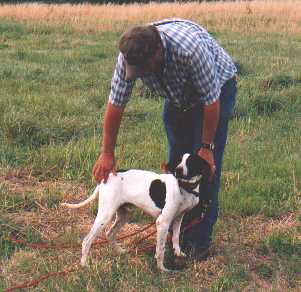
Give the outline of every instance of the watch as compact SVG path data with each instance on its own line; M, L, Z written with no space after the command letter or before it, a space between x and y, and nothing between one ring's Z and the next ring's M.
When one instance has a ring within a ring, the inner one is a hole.
M215 147L216 146L212 143L208 144L209 143L201 143L201 147L199 148L203 148L213 151Z

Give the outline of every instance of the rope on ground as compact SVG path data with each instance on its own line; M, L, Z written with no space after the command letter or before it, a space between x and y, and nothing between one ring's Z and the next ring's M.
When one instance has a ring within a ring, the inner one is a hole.
M33 249L54 249L58 250L65 249L80 248L82 244L75 244L77 245L71 244L59 244L39 243L29 243L22 239L17 239L12 237L11 236L10 241L15 244L20 244ZM143 228L126 235L120 237L116 240L123 240L134 236L148 229L156 223L154 221ZM106 240L98 240L93 243L92 246L101 245L108 243L109 242L105 239Z
M50 278L52 278L60 276L62 277L77 270L77 267L74 267L69 269L57 272L52 272L42 276L30 282L25 282L21 284L8 288L5 290L3 291L7 292L10 292L18 289L31 288L36 286L40 283Z
M38 286L42 282L48 279L58 277L62 277L73 272L77 271L79 266L75 264L75 266L69 269L64 270L57 272L51 272L36 279L30 282L26 282L6 289L5 292L10 292L19 289L30 288ZM69 245L63 244L57 245L53 245L45 243L37 243L35 244L26 242L25 240L20 240L11 238L11 241L16 244L20 244L36 249L56 249L77 248L81 245ZM146 246L141 248L137 248L137 246L150 237L156 233L156 229L155 231L151 232L145 236L138 240L133 242L136 247L131 248L128 253L133 253L137 254L152 250L155 246L155 244L150 244ZM119 237L118 240L123 240L134 236L148 229L153 226L156 222L152 222L141 229L126 235ZM182 232L186 231L191 228L196 224L202 221L202 219L194 219L184 228ZM108 243L106 239L93 242L92 246L101 245ZM168 240L172 240L170 236L168 236Z
M30 288L38 286L42 282L51 278L62 277L73 272L77 271L79 266L75 265L74 267L57 272L50 272L45 275L41 276L34 280L29 282L25 282L12 287L10 287L4 290L6 292L10 292L19 289ZM38 244L29 243L24 240L20 240L12 238L11 237L10 241L16 244L20 244L36 249L58 249L56 250L67 248L76 248L81 245L67 245L63 244L59 245L53 245L45 243L36 243ZM153 231L140 239L132 243L136 245L136 247L129 250L130 254L134 252L138 254L152 249L156 245L152 244L147 246L143 248L136 248L139 244L157 232ZM152 222L141 229L131 233L118 238L118 240L123 240L134 236L148 229L153 226L156 222ZM109 241L105 240L100 240L93 243L92 246L103 245Z

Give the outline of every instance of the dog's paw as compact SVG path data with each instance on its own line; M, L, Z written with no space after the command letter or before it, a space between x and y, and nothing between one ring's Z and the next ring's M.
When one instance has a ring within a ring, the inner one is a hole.
M169 269L163 266L159 266L161 267L158 267L161 272L170 273L176 273L181 271L179 270L177 270Z
M84 267L88 266L87 261L85 258L81 258L81 259L80 263L82 267Z
M184 252L180 251L179 252L175 252L175 256L177 257L186 258L187 256Z
M183 252L181 251L180 247L175 247L174 250L174 255L177 257L183 257L184 258L188 256Z
M127 250L123 248L119 245L116 245L113 247L115 252L120 255L124 254L128 251Z
M159 270L163 272L172 272L172 270L166 268L162 265L163 266L158 266Z

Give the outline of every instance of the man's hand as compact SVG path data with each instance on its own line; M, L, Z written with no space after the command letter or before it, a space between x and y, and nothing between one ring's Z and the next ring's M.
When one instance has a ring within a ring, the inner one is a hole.
M124 110L124 106L115 106L109 102L107 106L104 118L103 133L103 140L101 153L93 168L92 173L98 183L102 183L102 180L105 184L111 171L114 175L116 175L115 166L115 162L114 151L116 143L118 131L120 126L122 116Z
M95 178L97 182L97 183L101 183L103 181L105 184L107 181L108 177L111 171L114 175L116 175L115 164L115 158L113 154L107 153L102 153L99 157L94 166L93 169L92 173Z
M169 170L166 162L162 162L160 166L161 169L164 174L168 174L171 173Z
M215 173L216 169L214 158L213 151L210 150L205 148L201 148L198 152L197 154L202 158L207 161L210 167L210 172L211 172L209 180L212 181L213 177Z

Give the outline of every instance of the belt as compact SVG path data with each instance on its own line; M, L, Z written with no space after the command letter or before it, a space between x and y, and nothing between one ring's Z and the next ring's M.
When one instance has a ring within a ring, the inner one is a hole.
M170 102L170 105L176 109L177 110L181 112L185 112L184 113L189 111L190 110L191 110L197 106L199 106L202 104L198 103L190 105L177 105Z

